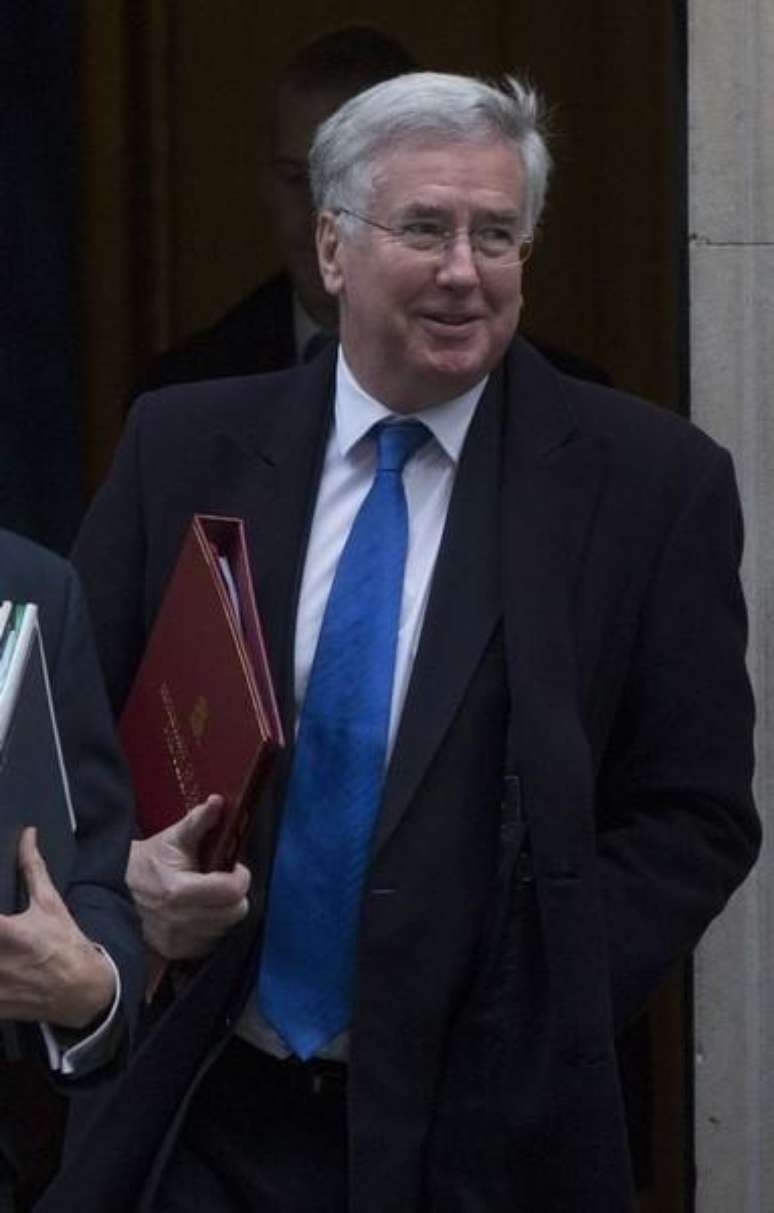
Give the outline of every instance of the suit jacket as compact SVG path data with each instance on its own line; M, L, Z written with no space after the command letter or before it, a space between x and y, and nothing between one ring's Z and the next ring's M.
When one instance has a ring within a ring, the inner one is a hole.
M122 986L122 1007L118 1025L125 1028L123 1043L110 1064L88 1076L88 1082L114 1074L120 1059L125 1059L141 1002L145 975L145 952L135 911L123 880L131 827L131 799L127 775L119 755L110 712L98 667L80 589L72 569L61 559L8 531L0 531L0 600L28 601L37 603L60 734L78 825L77 861L66 897L68 907L86 935L106 948L119 968ZM29 1028L23 1036L31 1052L43 1052L37 1029ZM67 1079L60 1084L64 1092L82 1089L84 1082ZM0 1087L4 1086L4 1075L0 1067ZM4 1104L4 1114L14 1111Z
M87 936L105 947L119 968L129 1023L134 1021L141 1001L145 972L145 958L139 925L124 879L128 849L133 824L131 796L127 773L116 743L111 715L97 661L81 590L74 572L66 562L29 541L0 530L0 599L37 603L60 736L78 827L76 864L66 896L68 907Z
M620 394L564 377L519 339L482 397L461 459L419 649L388 775L362 907L350 1063L350 1206L353 1213L570 1213L630 1213L633 1197L614 1047L615 1031L636 1011L672 962L689 949L753 862L759 826L750 797L752 702L744 668L745 616L738 580L739 512L728 455L687 423ZM328 354L296 372L168 389L139 404L76 547L114 706L122 704L192 511L233 512L246 517L257 594L286 723L290 725L293 617L309 522L330 415L334 359ZM197 1075L222 1046L254 981L260 926L285 763L259 808L248 849L254 875L252 915L226 937L142 1047L127 1075L115 1088L41 1210L142 1209L181 1121Z

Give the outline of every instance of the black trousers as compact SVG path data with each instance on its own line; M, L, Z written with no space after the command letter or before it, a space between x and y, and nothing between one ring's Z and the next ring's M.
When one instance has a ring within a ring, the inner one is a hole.
M153 1213L347 1213L347 1185L346 1067L332 1063L277 1061L235 1037L200 1084L153 1204Z

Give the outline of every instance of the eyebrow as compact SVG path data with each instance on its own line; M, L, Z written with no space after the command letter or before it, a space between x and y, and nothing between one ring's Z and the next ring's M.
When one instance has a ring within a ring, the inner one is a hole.
M451 220L451 211L446 207L437 204L416 202L410 202L401 207L396 214L396 219L427 218L437 219L447 223ZM473 219L476 224L491 222L512 224L517 225L521 220L521 213L515 208L500 209L494 208L483 208L474 212Z

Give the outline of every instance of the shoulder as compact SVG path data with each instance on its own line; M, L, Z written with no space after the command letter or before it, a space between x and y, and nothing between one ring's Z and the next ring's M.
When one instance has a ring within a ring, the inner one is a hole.
M1 599L33 603L38 607L39 620L49 660L55 659L65 641L86 627L85 608L79 579L72 565L62 557L27 539L0 529L0 578L2 585Z
M143 442L162 446L171 453L184 441L189 449L203 445L207 446L218 437L230 439L248 447L257 444L287 426L301 426L329 401L333 385L335 346L330 355L307 365L269 373L235 376L167 386L147 393L138 398L130 413L128 429Z
M623 391L562 373L526 342L520 340L515 343L511 355L511 365L515 370L515 385L526 384L548 406L563 410L571 424L582 434L598 440L616 461L635 466L680 462L714 463L727 458L726 453L712 438L686 418L669 409Z
M727 451L687 419L627 393L561 374L525 342L517 339L506 363L509 422L506 431L506 465L514 471L508 482L519 483L519 471L535 465L551 469L580 495L596 493L597 518L622 547L632 550L648 536L666 535L682 518L712 514L716 524L741 534L739 498L732 462Z
M2 586L2 597L19 600L37 601L42 597L47 600L60 597L69 591L75 580L74 571L65 559L26 538L0 528L0 582Z
M253 419L263 402L271 400L277 388L282 389L284 378L295 375L295 370L272 373L239 375L166 385L158 389L148 391L139 396L129 416L137 418L140 425L145 429L187 427L195 423L209 431L222 429L236 423L241 426Z
M739 519L738 492L730 453L691 421L667 409L619 391L577 383L574 379L567 389L581 429L596 436L607 460L611 494L620 502L626 502L630 514L647 516L656 525L659 518L673 519L694 508L696 503L711 502L725 517Z

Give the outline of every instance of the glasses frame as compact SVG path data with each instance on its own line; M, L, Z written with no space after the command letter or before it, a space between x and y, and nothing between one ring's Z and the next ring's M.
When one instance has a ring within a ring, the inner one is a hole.
M402 239L402 228L380 222L348 208L339 206L333 212L335 216L345 215L392 236L410 251L420 256L439 259L447 254L450 247L462 234L466 236L474 259L479 267L482 263L488 267L513 268L524 265L530 258L534 244L534 235L518 233L522 253L515 260L506 254L501 256L482 253L476 246L472 238L474 234L469 228L446 229L440 248L424 250L413 248Z

